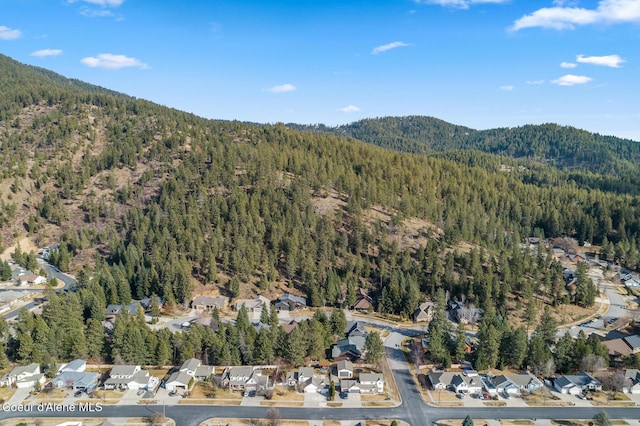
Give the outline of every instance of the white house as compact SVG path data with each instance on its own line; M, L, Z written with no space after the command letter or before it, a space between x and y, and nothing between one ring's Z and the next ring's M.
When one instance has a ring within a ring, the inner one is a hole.
M336 372L336 376L340 379L351 379L353 376L353 363L348 360L343 360L337 362L335 366Z
M150 379L149 371L141 369L141 366L137 365L136 366L130 365L115 365L110 372L110 376L104 383L105 389L113 389L117 388L124 389L144 389L148 387Z
M622 389L624 393L636 394L640 394L640 370L636 369L627 369L625 372L625 377L624 384Z
M32 388L38 385L42 385L46 381L44 374L41 373L40 369L40 365L36 363L33 363L26 366L20 366L16 367L10 372L4 375L0 380L0 386L10 386L14 385L18 388Z
M170 391L185 390L185 391L189 389L189 386L192 380L194 380L193 376L191 376L183 372L178 371L170 375L165 384L165 388Z
M376 373L361 373L359 376L359 387L362 393L369 393L378 394L384 392L384 379L382 374Z
M602 389L602 386L600 382L586 372L582 372L577 375L566 375L555 378L554 386L557 391L566 394L576 395L586 391L598 391Z
M195 377L196 372L197 368L201 366L202 364L200 360L195 358L191 358L191 359L186 360L181 367L179 371L183 373L187 374L193 377Z
M313 377L306 382L303 389L304 393L317 393L324 394L328 392L328 388L330 385L330 380L328 376L324 375L313 375Z

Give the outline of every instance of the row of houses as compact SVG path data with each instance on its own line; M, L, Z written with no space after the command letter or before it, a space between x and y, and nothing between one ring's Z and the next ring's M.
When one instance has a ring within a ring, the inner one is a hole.
M348 360L341 360L331 366L328 372L317 373L313 367L302 367L295 371L288 372L285 379L286 386L296 388L299 392L308 393L314 393L327 394L331 383L337 384L341 392L351 393L372 394L384 394L385 384L383 374L372 372L361 372L357 375L354 370L354 364Z
M90 391L98 385L99 373L86 372L86 361L77 359L66 364L60 365L57 370L57 374L46 386L54 388L70 388L74 390L83 390ZM33 363L26 366L17 366L0 378L0 386L23 388L27 389L40 387L45 385L46 377L41 371L40 364Z
M430 386L436 390L448 390L463 394L472 394L487 393L491 395L515 395L537 391L544 386L540 380L528 371L515 374L487 375L481 376L473 370L461 372L455 371L440 371L433 368L427 375ZM584 371L574 375L563 375L555 378L549 384L558 392L564 394L575 395L602 390L602 382ZM625 384L622 391L632 393L640 393L640 370L626 370L625 375Z

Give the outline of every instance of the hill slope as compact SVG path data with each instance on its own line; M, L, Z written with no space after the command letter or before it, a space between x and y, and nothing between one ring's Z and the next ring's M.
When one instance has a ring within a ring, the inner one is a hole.
M480 131L461 126L457 126L432 117L416 116L388 117L361 120L347 125L333 127L288 125L299 130L323 131L351 137L373 144L405 152L425 154L432 154L458 150L474 150L513 158L530 160L540 164L549 165L562 170L587 171L595 173L639 177L640 173L638 166L640 162L640 143L631 140L608 136L604 136L571 127L554 124L529 125L513 128L499 128Z
M268 126L209 120L108 91L19 64L3 56L0 61L0 87L11 87L12 98L5 99L0 124L3 172L0 187L0 220L5 244L11 244L14 237L29 232L42 245L60 241L62 253L54 260L65 270L69 268L95 277L101 291L100 303L116 303L157 293L172 304L187 304L194 291L213 291L235 297L263 292L307 294L310 305L349 303L357 286L368 288L381 298L387 288L385 312L410 314L421 294L444 287L454 295L472 297L479 305L509 291L502 289L511 275L496 267L485 281L477 281L463 257L444 259L463 243L490 250L493 256L517 257L517 243L524 235L571 236L598 243L617 242L624 263L638 264L637 240L640 236L640 203L636 198L576 187L559 175L539 186L507 173L443 159L399 153L331 134L293 131L282 125ZM433 131L433 145L448 146L447 139ZM468 132L438 121L441 131ZM518 271L524 284L529 279L527 266ZM82 287L95 285L81 279Z

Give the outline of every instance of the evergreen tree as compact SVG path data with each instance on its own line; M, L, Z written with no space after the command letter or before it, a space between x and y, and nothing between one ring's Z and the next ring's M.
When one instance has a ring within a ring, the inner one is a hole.
M342 309L338 308L334 308L331 315L330 320L330 324L333 335L339 336L343 336L345 332L347 326L347 322L345 313Z
M364 349L365 349L365 359L367 363L375 363L384 357L385 351L384 345L379 333L374 331L367 333Z
M470 416L468 414L463 421L462 424L462 426L474 426L474 422Z
M465 360L467 348L466 339L465 328L463 323L459 323L456 331L455 346L455 360L459 362Z
M609 426L613 425L608 415L605 411L602 411L598 413L593 417L594 425L597 426Z

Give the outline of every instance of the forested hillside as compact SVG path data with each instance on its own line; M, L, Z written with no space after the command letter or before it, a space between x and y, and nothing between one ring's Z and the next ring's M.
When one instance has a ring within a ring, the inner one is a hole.
M131 299L158 294L170 308L188 304L195 288L214 288L231 297L265 292L305 294L311 306L352 306L358 286L369 290L378 311L407 317L422 299L434 296L439 289L481 307L492 305L497 312L533 324L539 311L531 296L550 306L565 304L589 306L595 296L589 287L574 293L565 290L559 265L543 253L533 256L520 252L519 243L524 236L573 236L605 246L605 256L636 269L640 260L640 198L581 187L557 175L541 186L506 173L450 159L396 152L325 132L301 132L278 125L254 125L205 119L60 77L48 71L24 66L0 55L0 87L2 91L0 213L4 247L12 245L17 237L28 233L42 245L60 242L60 251L54 260L62 269L78 273L79 292L53 298L44 311L48 329L26 313L10 356L25 362L35 358L33 341L47 339L50 357L67 359L79 355L137 360L141 353L124 351L126 329L140 329L134 339L152 362L166 362L172 344L174 360L212 351L213 337L171 337L146 330L137 318L124 318L117 327L120 338L100 336L100 323L108 303L128 303ZM84 323L84 334L64 334ZM497 162L488 155L479 161ZM249 350L241 361L252 360Z
M538 183L545 181L549 175L557 175L556 179L575 183L583 187L637 195L640 187L640 142L609 136L604 136L571 127L554 124L528 125L512 128L500 128L481 131L454 125L432 117L418 116L388 117L362 120L338 127L289 125L293 129L320 132L326 132L350 137L376 145L404 152L443 156L454 159L464 158L463 162L475 160L479 155L475 152L469 155L456 153L470 150L495 155L494 162L501 158L513 159L528 169L525 180L532 179Z

